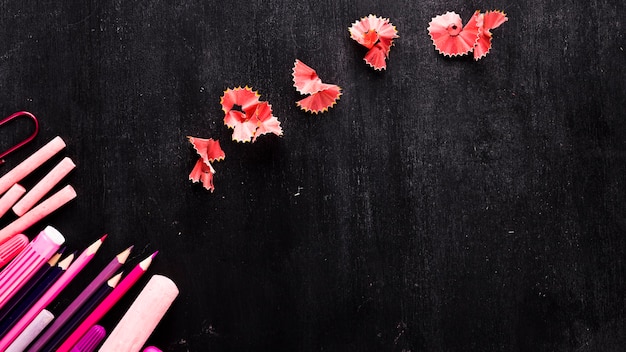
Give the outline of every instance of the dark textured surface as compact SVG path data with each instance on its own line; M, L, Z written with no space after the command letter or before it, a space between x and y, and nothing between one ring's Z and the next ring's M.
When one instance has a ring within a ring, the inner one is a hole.
M110 234L98 257L52 307L59 311L108 260L131 243L137 246L130 265L157 249L161 251L148 274L166 274L178 284L182 293L149 342L169 351L624 351L625 333L626 163L624 2L615 0L499 2L456 1L231 1L102 1L1 2L0 7L0 114L29 109L41 119L42 131L34 144L8 159L2 173L57 134L69 144L66 152L79 166L69 179L80 195L72 204L27 233L31 236L48 223L65 233L70 249L81 249L104 233ZM435 53L426 31L430 18L451 10L468 20L474 9L504 9L511 19L494 32L493 50L484 60L448 59ZM218 99L225 88L248 84L271 103L285 130L284 137L263 136L253 145L230 142ZM375 72L361 61L365 51L349 38L347 29L354 20L371 13L389 17L401 35L392 49L387 72ZM297 110L290 73L296 57L315 68L323 79L345 89L338 106L316 117ZM227 158L218 164L213 195L186 179L197 157L184 137L188 135L219 138ZM105 325L111 329L145 282L145 277L106 319ZM2 130L1 143L28 129L27 123L16 123ZM25 181L32 185L43 171Z

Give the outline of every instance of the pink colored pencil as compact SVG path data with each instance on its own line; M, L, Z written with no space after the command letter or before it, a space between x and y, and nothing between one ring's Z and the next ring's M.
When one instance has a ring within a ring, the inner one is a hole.
M76 197L76 192L69 184L42 202L22 216L11 223L1 230L0 231L0 244L1 244L17 234L22 232L45 217Z
M0 273L0 308L5 305L14 294L29 280L31 276L53 256L64 242L65 240L61 233L52 227L48 226Z
M122 297L139 279L147 270L155 256L159 252L156 252L138 264L115 288L76 329L63 343L56 351L59 352L68 352L88 330L92 326L98 323L98 322Z
M120 269L127 259L133 247L131 246L116 256L79 295L58 317L54 322L33 344L29 349L29 351L39 351L45 347L52 338L56 335L95 292Z
M65 272L46 292L22 317L0 341L0 352L8 347L41 311L53 301L57 296L92 259L106 237L105 235L87 248L81 254L70 266Z
M2 194L15 184L24 178L60 151L65 148L66 145L62 138L57 136L26 159L0 178L0 194Z
M34 186L28 191L28 193L15 204L12 209L17 216L22 216L29 210L51 190L55 186L77 166L73 162L70 158L65 157L45 176Z
M19 184L15 183L0 199L0 217L4 216L6 213L26 192L25 188Z
M1 245L0 246L0 268L7 264L15 257L25 249L29 242L28 237L22 234L20 234L15 236Z
M106 335L106 332L103 326L97 325L93 325L87 332L78 342L72 349L71 352L91 352L95 350L99 343L103 340Z

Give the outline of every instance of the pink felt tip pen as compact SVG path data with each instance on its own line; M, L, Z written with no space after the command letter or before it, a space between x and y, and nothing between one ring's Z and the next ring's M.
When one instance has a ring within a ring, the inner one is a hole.
M25 249L29 242L28 237L22 234L20 234L15 236L1 245L0 246L0 268L7 264L15 257Z
M70 201L76 197L76 192L69 184L36 206L25 214L8 225L0 231L0 244L4 242L17 234L22 232L45 217Z
M62 234L52 227L48 226L0 273L0 308L5 305L10 298L27 282L29 278L55 254L65 240Z
M65 148L66 145L62 138L57 136L26 159L0 178L0 194L4 194L8 189L28 175L60 151Z
M22 197L12 208L13 212L18 216L22 216L29 210L51 190L56 185L76 167L75 163L69 158L67 157L63 159L45 176Z
M107 334L103 326L97 325L93 325L87 332L78 342L71 350L70 352L90 352L94 351Z
M16 183L0 198L0 217L4 216L9 209L27 192L24 187Z

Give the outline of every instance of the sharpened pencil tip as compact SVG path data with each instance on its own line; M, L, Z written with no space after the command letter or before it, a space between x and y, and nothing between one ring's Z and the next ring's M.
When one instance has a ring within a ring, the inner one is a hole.
M151 256L151 258L155 258L156 256L159 252L158 250L154 252Z
M117 255L117 259L119 263L124 264L128 258L134 246L132 245Z
M104 234L100 239L100 241L103 241L107 238L108 234Z

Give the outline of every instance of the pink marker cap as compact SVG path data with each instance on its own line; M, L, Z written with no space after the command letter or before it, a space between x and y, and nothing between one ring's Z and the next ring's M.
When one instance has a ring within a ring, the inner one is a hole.
M0 247L0 268L5 265L9 262L23 250L28 245L29 241L28 237L22 234L19 234L4 243Z
M71 352L90 352L95 350L96 348L106 335L106 332L103 326L97 325L93 325L87 332L78 342L71 350Z
M143 351L144 352L161 352L163 351L158 348L153 346L148 346L150 347L146 347Z

